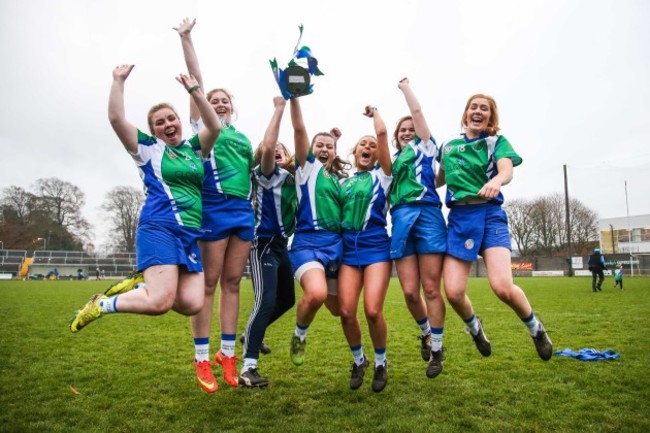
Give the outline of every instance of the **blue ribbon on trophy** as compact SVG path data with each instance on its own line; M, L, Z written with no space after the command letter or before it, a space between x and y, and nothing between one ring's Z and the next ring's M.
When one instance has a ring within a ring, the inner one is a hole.
M304 27L301 23L299 27L300 33L298 41L294 49L293 55L286 69L279 69L276 58L270 60L270 64L277 83L285 100L313 93L313 85L310 81L310 75L318 76L324 75L318 68L318 60L313 56L309 47L303 46L299 48Z

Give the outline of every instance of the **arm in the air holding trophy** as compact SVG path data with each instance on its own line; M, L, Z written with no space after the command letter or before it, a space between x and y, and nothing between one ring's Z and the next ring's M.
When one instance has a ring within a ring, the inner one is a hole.
M262 174L268 177L272 175L275 169L275 151L279 135L280 124L286 104L284 98L280 96L273 97L274 108L274 112L270 122L265 132L262 144L262 148L261 161L260 165Z
M124 95L124 84L134 66L125 64L117 67L112 71L113 80L109 95L108 113L109 121L113 129L126 150L134 155L138 150L138 144L137 129L125 118Z
M309 139L304 122L298 97L296 98L291 98L290 101L291 119L294 132L294 142L296 159L300 167L303 167L307 159L310 144Z
M203 82L198 59L193 44L191 36L191 32L196 22L196 19L190 20L185 17L177 27L172 28L177 31L181 39L182 46L184 57L188 72L192 76L196 79L202 90L204 89ZM190 118L193 120L197 120L201 117L200 112L192 97L190 97Z
M388 146L388 136L385 124L377 108L370 105L366 106L363 114L367 117L372 118L373 120L374 127L377 140L378 162L384 173L388 176L390 176L392 172L392 161Z
M408 78L403 78L398 84L398 88L403 92L412 117L416 135L425 142L429 140L431 136L429 128L425 119L419 102L410 86Z

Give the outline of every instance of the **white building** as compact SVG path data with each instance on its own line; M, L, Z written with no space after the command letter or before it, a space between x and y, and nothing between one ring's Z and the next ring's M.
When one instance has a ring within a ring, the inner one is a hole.
M633 216L603 219L599 220L599 228L600 246L603 254L646 254L650 253L650 214Z

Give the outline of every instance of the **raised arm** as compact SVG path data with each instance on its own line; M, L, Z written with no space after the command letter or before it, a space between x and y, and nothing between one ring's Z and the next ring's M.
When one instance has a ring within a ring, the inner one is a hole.
M403 78L398 84L398 88L403 92L412 117L416 135L423 140L428 141L431 136L429 128L423 114L420 104L410 86L408 78Z
M205 127L199 132L199 140L203 156L207 157L212 149L221 131L221 123L216 113L205 97L197 80L191 75L180 74L176 79L181 83L190 94L192 100L196 106L203 121Z
M373 119L374 128L377 140L378 160L380 166L386 175L390 176L392 172L392 162L388 145L388 136L385 124L377 108L369 105L365 107L364 115Z
M134 66L125 64L117 67L113 71L113 80L109 96L108 113L109 121L113 129L127 151L134 154L138 151L138 138L137 129L130 123L126 120L124 104L124 84Z
M191 36L191 32L196 22L196 19L190 20L186 17L178 26L173 28L178 32L180 37L185 61L187 68L189 74L194 77L202 89L204 89L203 81L199 65L199 61L194 48ZM190 118L193 120L198 120L201 116L200 110L196 104L194 98L190 98Z
M281 120L283 115L286 104L284 98L280 96L276 96L273 100L274 106L274 112L265 132L262 144L261 165L262 174L266 176L271 176L275 169L275 151L278 140Z
M307 159L310 144L303 118L300 105L298 98L292 98L290 101L291 119L294 132L294 142L296 158L300 167L303 167Z

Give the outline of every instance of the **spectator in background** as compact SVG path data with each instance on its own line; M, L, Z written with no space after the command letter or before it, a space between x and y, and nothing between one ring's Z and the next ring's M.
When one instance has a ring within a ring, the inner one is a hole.
M604 257L601 254L600 248L596 247L593 254L589 257L588 266L592 274L592 288L593 292L602 291L602 284L604 280L604 275L603 271L606 269Z
M624 275L623 265L619 264L615 270L614 273L614 278L615 284L614 288L615 288L620 285L620 289L623 290L623 273Z

